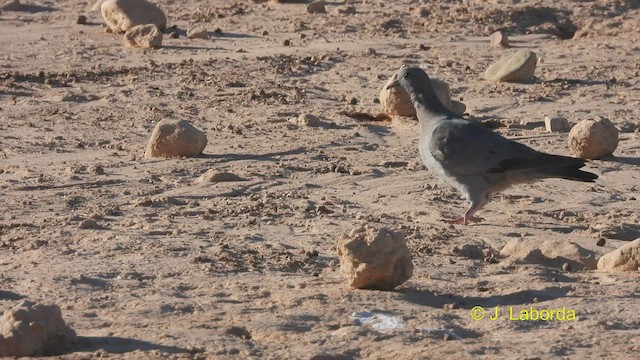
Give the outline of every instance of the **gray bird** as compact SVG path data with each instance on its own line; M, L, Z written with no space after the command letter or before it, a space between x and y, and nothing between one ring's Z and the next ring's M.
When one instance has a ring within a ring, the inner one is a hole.
M466 120L451 111L441 103L433 89L428 75L421 68L405 66L399 70L387 89L400 86L408 92L416 109L420 127L419 151L422 160L428 169L440 179L461 192L471 204L462 217L445 221L463 225L483 220L473 215L488 202L492 194L506 189L515 184L530 182L546 178L558 178L583 182L594 182L599 176L579 169L586 165L583 159L543 153L511 140L507 139L477 123Z

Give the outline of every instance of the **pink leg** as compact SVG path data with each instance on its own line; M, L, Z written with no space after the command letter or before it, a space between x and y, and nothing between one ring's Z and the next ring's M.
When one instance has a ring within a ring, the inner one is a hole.
M469 209L465 213L463 216L455 219L444 219L443 222L451 224L458 224L465 225L473 223L479 223L484 219L474 216L473 215L485 205L489 201L490 194L488 194L478 201L471 200L471 204Z

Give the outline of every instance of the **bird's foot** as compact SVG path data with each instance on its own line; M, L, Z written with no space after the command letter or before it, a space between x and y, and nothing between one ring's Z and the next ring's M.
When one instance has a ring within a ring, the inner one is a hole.
M446 223L451 224L459 224L464 225L481 222L483 219L478 217L472 216L467 216L465 219L465 216L464 216L454 219L446 219L442 220Z

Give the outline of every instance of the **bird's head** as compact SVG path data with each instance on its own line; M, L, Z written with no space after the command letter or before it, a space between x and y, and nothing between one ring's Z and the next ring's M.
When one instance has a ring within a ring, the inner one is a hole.
M402 87L410 94L424 92L424 87L431 88L431 82L427 74L421 68L413 66L403 66L394 76L392 82L387 85L385 89L390 89L396 87Z

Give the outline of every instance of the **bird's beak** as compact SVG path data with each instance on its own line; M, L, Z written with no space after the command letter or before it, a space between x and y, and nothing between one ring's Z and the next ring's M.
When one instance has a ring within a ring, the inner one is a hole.
M386 90L387 90L400 86L399 80L398 80L396 75L394 75L393 81L386 86L385 89Z

